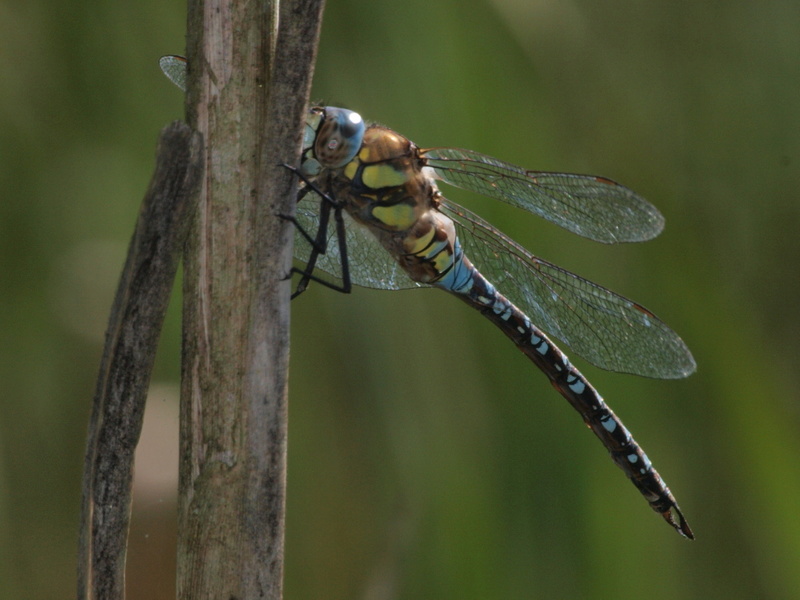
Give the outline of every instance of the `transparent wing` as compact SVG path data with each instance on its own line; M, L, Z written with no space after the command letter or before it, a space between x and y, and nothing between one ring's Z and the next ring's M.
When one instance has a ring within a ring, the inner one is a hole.
M395 260L380 244L375 236L364 227L356 222L345 212L346 248L352 283L364 287L390 290L423 287L410 279ZM335 282L341 282L341 259L336 238L335 223L331 215L328 229L326 253L319 256L315 267L331 276ZM296 211L296 217L299 224L313 237L319 228L319 211L321 199L316 193L310 191L298 204ZM297 231L295 235L294 258L305 265L311 248L308 241Z
M159 58L159 65L163 73L177 86L182 90L186 92L186 82L187 60L183 57L175 55L169 55Z
M433 170L435 177L451 185L503 201L544 218L574 233L593 240L606 243L644 241L656 236L663 230L664 218L656 208L631 190L607 178L595 176L531 171L470 150L450 148L431 148L419 152Z
M609 370L665 379L686 377L696 369L693 357L679 336L647 309L611 291L536 257L476 215L456 204L446 202L439 208L457 223L459 236L466 255L491 283L529 316L534 324L562 341L576 353L597 366Z

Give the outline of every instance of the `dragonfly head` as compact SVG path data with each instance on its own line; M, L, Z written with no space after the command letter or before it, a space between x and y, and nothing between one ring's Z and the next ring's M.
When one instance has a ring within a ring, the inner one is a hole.
M336 169L342 167L352 160L360 149L366 127L362 118L358 113L345 109L333 107L312 107L309 112L306 121L301 168L301 172L307 176L314 176L326 168Z

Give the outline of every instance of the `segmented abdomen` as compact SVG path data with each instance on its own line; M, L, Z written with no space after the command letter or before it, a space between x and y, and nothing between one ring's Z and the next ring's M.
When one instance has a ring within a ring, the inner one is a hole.
M627 429L585 377L572 365L564 353L541 331L533 325L528 317L493 287L459 251L450 274L436 285L451 292L478 310L502 330L529 359L547 375L553 386L580 414L585 422L606 447L615 463L621 468L654 510L679 532L689 538L693 538L692 531L683 516L674 497L644 452Z

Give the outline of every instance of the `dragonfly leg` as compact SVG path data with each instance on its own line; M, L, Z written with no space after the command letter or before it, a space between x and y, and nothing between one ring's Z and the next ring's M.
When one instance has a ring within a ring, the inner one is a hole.
M320 246L316 239L304 228L295 216L282 213L278 213L277 216L282 219L291 222L312 247L316 247L320 253L325 253L325 248L324 244ZM307 184L297 191L296 203L299 203L311 190L317 187L312 188ZM294 169L285 164L280 165L291 170L295 173L299 173Z
M351 281L349 269L349 260L347 252L346 235L345 223L342 214L342 208L339 207L334 210L334 219L336 224L336 228L339 250L340 262L341 266L342 292L346 293L350 293L351 289Z
M299 283L295 291L291 296L291 300L295 298L306 290L309 281L313 281L335 291L343 293L349 293L352 291L352 287L347 287L325 280L314 275L306 270L295 267L291 268L288 278L293 274L301 274L301 281L306 283L301 287Z
M347 253L344 221L341 208L335 208L334 213L339 251L341 259L341 285L317 277L313 273L320 252L313 248L304 269L292 268L291 273L301 274L301 278L291 298L294 299L306 290L309 282L314 281L336 291L344 293L350 293L352 288ZM323 202L321 209L320 231L324 233L327 228L328 216L331 207ZM322 228L323 220L325 226Z
M304 268L300 269L293 267L289 274L296 273L302 275L291 298L295 298L305 291L310 281L314 281L332 289L344 293L351 293L351 283L346 245L345 224L342 214L343 204L320 189L297 169L287 164L282 165L293 172L307 185L298 194L298 203L310 190L315 192L320 198L320 216L316 236L312 237L300 224L295 217L288 215L278 215L282 218L291 221L301 234L311 244L312 249ZM326 253L328 243L327 232L331 209L333 210L341 267L341 274L342 284L338 285L320 278L313 274L319 256Z
M322 243L310 234L294 216L278 213L278 217L293 224L296 229L308 242L313 249L317 251L318 254L324 254L326 250L326 240L322 240ZM319 235L320 228L316 234Z

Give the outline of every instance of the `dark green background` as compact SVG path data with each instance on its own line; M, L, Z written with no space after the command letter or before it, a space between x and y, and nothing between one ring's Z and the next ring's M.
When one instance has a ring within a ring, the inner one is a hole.
M648 244L610 247L593 244L498 203L452 193L536 253L646 304L681 334L696 356L699 372L687 380L666 382L608 373L575 361L631 429L674 491L698 537L684 541L654 514L570 408L528 361L478 314L440 291L381 292L359 289L347 297L316 286L293 304L286 582L286 598L455 598L790 599L800 591L800 433L798 278L800 251L800 5L795 0L704 4L680 0L471 1L329 2L313 94L318 101L351 107L423 144L469 147L535 169L597 173L622 181L658 205L668 221L664 234ZM184 49L185 14L182 3L25 1L0 5L0 598L72 598L84 434L110 301L151 167L158 129L182 114L182 95L159 73L157 58ZM150 480L137 494L129 575L130 598L169 598L173 586L174 484ZM160 426L173 431L180 352L179 303L174 301L164 333L149 408ZM144 443L154 458L141 458L139 473L170 464L166 432L157 432Z

